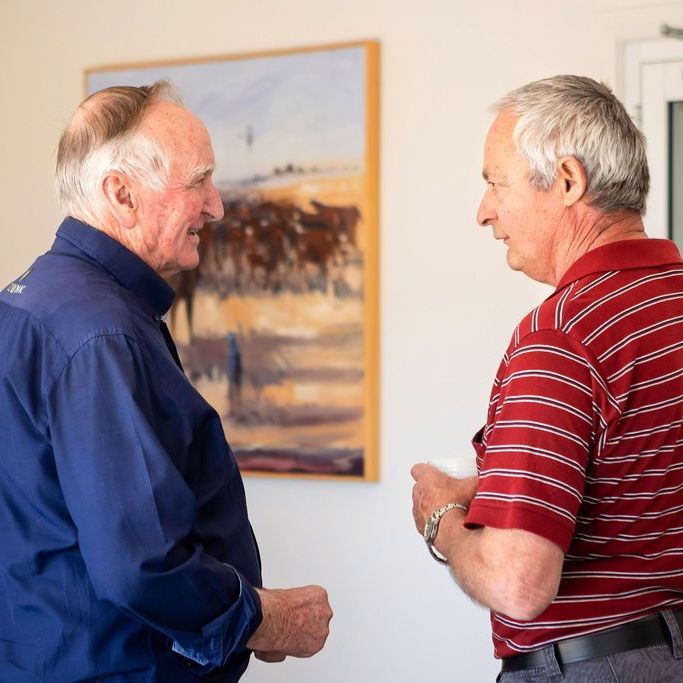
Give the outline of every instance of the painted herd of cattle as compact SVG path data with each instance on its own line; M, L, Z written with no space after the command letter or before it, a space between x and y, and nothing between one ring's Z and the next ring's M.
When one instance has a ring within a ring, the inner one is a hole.
M361 214L356 206L337 206L311 200L312 211L306 211L292 202L267 200L257 196L224 199L224 218L220 221L207 224L200 233L200 266L192 271L183 271L172 279L171 284L176 292L176 302L185 301L190 335L192 331L192 305L197 288L204 288L224 298L232 294L247 294L260 292L275 293L282 291L305 292L318 291L344 297L351 293L345 276L346 266L360 260L358 231Z

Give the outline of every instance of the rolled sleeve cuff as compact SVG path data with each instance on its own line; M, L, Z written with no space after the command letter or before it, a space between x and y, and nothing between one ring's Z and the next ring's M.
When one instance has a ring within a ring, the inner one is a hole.
M501 529L520 529L540 536L556 544L566 553L571 543L576 527L556 516L522 505L514 505L485 501L476 497L471 505L464 524L469 529L474 529L484 526L488 526Z
M245 650L247 642L262 621L261 601L256 591L240 573L232 568L239 581L240 586L239 595L226 612L204 626L201 633L184 633L173 640L172 651L193 661L209 670L224 665L232 654Z

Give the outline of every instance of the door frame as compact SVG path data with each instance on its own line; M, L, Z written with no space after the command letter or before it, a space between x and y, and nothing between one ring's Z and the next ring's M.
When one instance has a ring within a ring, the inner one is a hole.
M624 44L623 50L622 70L623 101L629 113L646 136L648 161L651 177L651 183L647 213L644 219L646 230L651 237L669 237L669 114L668 103L672 101L683 101L683 40L671 38L661 38Z

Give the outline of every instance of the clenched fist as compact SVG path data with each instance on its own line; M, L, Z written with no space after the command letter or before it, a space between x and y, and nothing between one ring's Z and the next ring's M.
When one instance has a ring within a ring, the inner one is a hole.
M309 657L321 650L325 643L329 633L329 623L333 615L325 589L319 586L312 585L298 588L284 589L258 589L262 607L263 621L247 643L247 647L254 650L256 657L264 661L271 662L282 661L286 656Z

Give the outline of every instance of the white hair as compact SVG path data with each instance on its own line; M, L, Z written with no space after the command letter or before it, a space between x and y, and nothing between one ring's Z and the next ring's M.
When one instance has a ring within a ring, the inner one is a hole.
M511 92L493 105L496 112L508 110L519 117L513 132L513 139L518 150L528 161L531 173L530 184L537 189L549 190L556 178L558 160L564 156L572 156L581 163L586 174L588 203L604 213L628 209L644 215L650 179L646 155L645 139L623 106L607 85L586 77L561 75L531 83Z
M119 172L156 190L164 189L168 181L172 160L169 150L139 128L148 108L157 101L166 100L181 105L177 91L167 81L160 81L150 86L135 87L119 86L105 89L91 96L82 103L60 140L57 161L55 185L58 202L64 214L83 218L94 225L102 220L105 209L102 181L110 172Z

